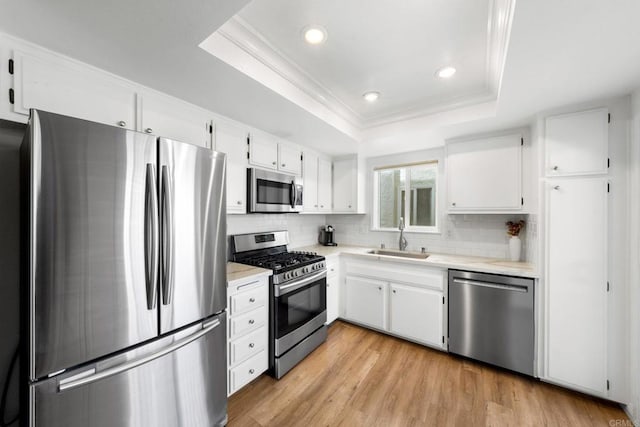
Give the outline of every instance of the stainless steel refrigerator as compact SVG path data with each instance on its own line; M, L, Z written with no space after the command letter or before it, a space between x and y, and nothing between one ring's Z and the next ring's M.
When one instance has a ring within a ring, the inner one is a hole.
M21 152L23 219L22 335L23 347L22 425L45 426L209 426L226 424L226 266L225 155L205 148L137 132L40 111L32 110Z

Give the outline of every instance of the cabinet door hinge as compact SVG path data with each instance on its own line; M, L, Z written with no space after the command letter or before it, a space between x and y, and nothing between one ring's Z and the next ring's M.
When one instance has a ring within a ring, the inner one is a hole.
M608 379L606 382L606 389L609 390L610 390L610 382Z
M445 342L445 338L446 337L442 336L442 341L443 345Z
M209 125L209 133L212 134L213 132L213 126L211 125Z
M9 74L13 75L14 73L14 60L9 58L8 67Z
M250 154L251 153L247 152L247 159L250 159Z
M608 158L607 161L607 168L610 168L610 158Z
M445 304L445 298L443 295L442 299L442 303Z
M524 200L522 196L521 198L521 206L525 205L524 204Z
M608 123L611 123L611 115L612 114L608 113Z
M14 104L14 89L12 88L10 89L9 90L9 100L10 104Z
M524 140L522 136L521 138L521 146L525 145L524 144Z
M611 192L610 191L610 183L607 183L607 193Z
M249 133L247 136L247 143L249 146L250 142L251 137Z
M303 154L301 154L300 159L302 162L303 160Z
M607 289L606 287L608 293L610 290L610 282L607 281Z

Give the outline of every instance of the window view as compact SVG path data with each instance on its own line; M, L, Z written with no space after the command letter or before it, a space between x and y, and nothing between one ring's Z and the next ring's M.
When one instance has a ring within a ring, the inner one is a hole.
M375 172L376 192L377 228L397 228L401 217L405 218L406 228L413 228L417 231L428 231L435 229L437 216L436 211L436 195L437 163L431 163L380 169Z

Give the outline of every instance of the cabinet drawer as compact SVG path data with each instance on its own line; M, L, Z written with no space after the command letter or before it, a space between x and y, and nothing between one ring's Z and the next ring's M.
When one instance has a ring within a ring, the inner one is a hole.
M257 330L247 335L241 337L235 340L230 343L229 365L234 365L244 360L265 349L267 341L267 335L268 333L265 325Z
M229 381L230 395L259 376L267 369L267 355L265 349L254 356L229 371Z
M231 318L230 325L230 339L232 340L244 334L257 329L265 325L267 317L266 305L244 314Z
M230 297L230 315L234 315L255 309L265 305L266 299L266 289L260 282L254 288L244 291Z
M399 263L385 262L373 262L357 260L349 260L346 264L346 274L368 277L398 283L406 283L435 289L443 291L446 271L434 268Z

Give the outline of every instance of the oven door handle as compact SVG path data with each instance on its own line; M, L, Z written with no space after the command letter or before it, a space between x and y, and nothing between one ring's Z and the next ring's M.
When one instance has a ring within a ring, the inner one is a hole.
M301 288L313 282L326 277L328 272L324 269L319 272L311 276L302 279L293 283L288 284L284 285L276 285L274 291L274 296L278 297L279 296L285 295Z

